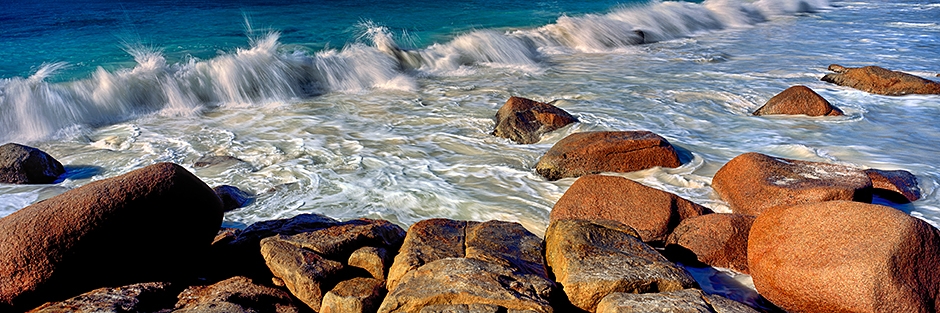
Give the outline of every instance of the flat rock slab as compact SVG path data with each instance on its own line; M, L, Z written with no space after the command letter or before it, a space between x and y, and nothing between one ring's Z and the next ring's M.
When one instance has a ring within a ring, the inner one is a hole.
M759 312L746 305L720 296L708 295L697 289L685 289L685 290L657 293L634 294L630 293L613 293L604 298L598 306L596 313L634 313L657 312L684 313L757 313Z
M315 252L324 257L335 260L347 260L353 251L366 246L387 248L394 251L398 250L405 236L405 231L399 226L385 220L357 219L332 226L288 236L282 235L277 235L278 239Z
M568 177L576 177L604 172L631 172L659 166L673 168L681 165L677 152L667 140L658 135L648 131L626 131L608 132L584 132L572 134L556 143L537 163L536 170L542 176L550 180L555 180Z
M66 172L64 168L60 162L45 152L39 149L14 143L8 143L0 146L0 183L11 184L48 184L54 182L58 177Z
M25 310L45 302L59 300L101 287L118 286L142 282L170 280L194 274L220 227L223 213L220 200L207 185L181 166L170 163L158 163L120 176L93 182L22 209L0 220L0 278L0 311L11 305Z
M496 125L493 134L498 137L507 138L521 144L537 143L542 135L578 121L578 120L567 112L553 105L519 97L511 97L498 111L495 117Z
M709 214L683 220L672 233L666 243L666 250L675 255L680 253L672 252L678 249L689 252L694 261L717 267L729 268L746 274L749 273L747 261L747 242L750 229L755 217L737 214Z
M672 291L696 287L698 285L688 272L667 260L655 250L641 241L633 230L627 226L613 221L559 220L552 223L547 230L545 237L546 260L571 303L577 307L590 312L594 312L599 302L608 295L615 292L634 293L650 293Z
M842 111L832 105L824 98L811 89L805 86L798 85L789 88L771 98L761 107L752 114L757 116L766 115L797 115L820 116L841 116L845 114Z
M788 312L940 312L940 231L923 221L890 207L847 201L831 201L770 209L757 217L751 229L748 245L748 262L754 284L761 295Z
M831 64L828 69L836 73L826 74L821 80L839 85L853 88L871 93L893 96L899 96L909 94L940 94L940 83L929 80L913 75L897 71L893 71L876 66L867 66L859 68L848 68L835 64Z
M297 313L302 311L287 291L277 288L256 284L251 279L244 277L234 277L206 286L191 286L179 294L174 313L250 313L261 312L284 313ZM130 312L150 312L142 310L129 311Z
M578 178L575 182L555 204L550 214L550 221L565 219L605 219L617 221L631 227L637 231L644 242L663 242L669 234L682 220L712 212L706 208L671 193L652 188L622 177L598 175L589 175Z
M128 312L154 312L162 308L171 308L179 290L174 290L169 283L161 282L150 282L111 288L99 288L65 300L57 302L47 303L28 312L29 313L59 313L64 312L79 313Z
M734 158L720 168L713 178L712 186L722 199L728 202L733 213L756 216L767 209L776 206L836 200L847 200L865 202L871 202L873 191L871 179L862 170L835 164L794 160L774 157L758 153L745 153Z

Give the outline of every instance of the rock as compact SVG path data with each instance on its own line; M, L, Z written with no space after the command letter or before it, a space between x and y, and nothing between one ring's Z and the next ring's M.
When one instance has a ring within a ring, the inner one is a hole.
M747 262L747 241L750 228L755 218L751 216L736 214L709 214L683 220L672 233L666 243L666 250L673 255L679 254L675 251L686 251L691 253L692 262L683 262L689 264L700 262L712 266L732 269L746 274L749 273Z
M267 265L276 278L281 279L291 293L315 311L319 311L324 294L332 288L339 280L339 273L344 267L342 263L327 259L308 249L293 244L277 236L265 238L261 242L261 253Z
M14 143L8 143L0 146L0 183L11 184L46 184L53 183L58 177L66 172L61 163L48 154L36 148Z
M504 309L496 305L478 304L457 304L453 305L431 305L423 307L418 313L495 313L508 312ZM515 313L519 311L509 311Z
M223 210L226 212L249 205L253 202L254 198L252 195L233 186L227 185L219 185L221 186L214 187L213 190L223 203Z
M373 278L355 278L341 282L325 295L319 313L358 313L375 312L385 294L385 281Z
M839 109L831 105L828 101L808 87L799 85L789 88L771 98L768 102L752 113L756 116L767 115L780 115L778 114L791 115L826 116L841 116L845 114Z
M578 121L578 120L567 112L552 105L518 97L512 97L499 109L496 115L496 125L493 134L498 137L507 138L521 144L537 143L542 135Z
M400 251L389 272L389 293L378 312L419 312L469 308L461 305L486 305L495 306L500 310L531 310L537 312L551 312L549 300L554 284L548 277L544 261L541 240L517 223L491 221L482 223L457 221L442 219L432 219L416 223L410 228Z
M281 289L260 285L245 277L233 277L208 286L191 286L179 294L174 313L259 313L263 312L282 313L296 313L301 311L288 292Z
M362 269L370 274L373 278L385 280L387 275L387 270L390 265L390 255L386 249L377 247L364 247L352 252L347 263L348 266Z
M578 308L591 312L595 311L599 302L608 295L615 292L636 293L650 293L671 291L697 287L697 283L685 270L670 262L651 247L642 242L631 228L615 221L603 220L592 221L584 220L557 220L550 224L545 235L546 260L571 303Z
M872 181L875 193L887 198L896 202L912 202L920 199L921 195L917 179L912 173L902 170L895 170L891 171L887 170L869 169L864 171ZM903 200L897 198L899 196L903 197Z
M709 209L667 192L652 188L622 177L598 175L589 175L578 178L556 203L550 214L550 221L565 219L606 219L620 222L636 230L644 242L662 243L673 229L684 219L710 213Z
M867 66L859 68L846 68L835 64L831 64L828 69L837 73L831 74L826 74L821 80L839 85L853 88L871 93L884 95L895 96L910 94L940 94L940 83L935 82L913 75L901 72L888 70L877 66Z
M537 275L515 271L507 267L472 258L447 258L428 263L413 271L408 272L402 279L395 290L391 290L377 312L424 312L423 308L430 306L451 305L489 305L499 307L497 313L515 310L527 310L531 312L554 312L545 293L550 292L552 284L548 279Z
M249 163L236 157L230 156L226 156L206 155L196 160L193 166L195 168L202 168L220 166L231 167L240 165L242 166L251 167Z
M141 282L187 278L194 273L223 221L221 203L209 187L182 167L169 163L159 163L119 176L94 182L24 208L0 220L0 278L0 310L10 305L24 310L47 301L61 299L104 286L118 286Z
M940 231L923 221L890 207L846 201L831 201L770 209L757 217L751 229L748 245L748 261L754 284L761 295L788 312L940 312L940 238Z
M47 303L28 312L31 313L57 313L61 312L82 313L129 312L154 312L160 309L172 307L179 290L171 287L171 284L163 282L151 282L111 288L99 288L59 302Z
M864 202L872 202L872 181L860 170L835 164L784 159L757 153L745 153L734 158L724 165L713 177L712 186L722 199L728 202L734 213L756 216L768 208L780 205L789 205L836 200L850 200Z
M759 312L746 305L716 295L708 295L697 289L687 289L670 292L637 294L617 292L604 297L598 305L596 313L658 312L685 313L757 313Z
M674 168L681 165L677 152L671 144L660 136L648 131L621 131L617 132L584 132L572 134L556 143L537 163L536 170L539 174L550 180L555 180L568 177L576 177L604 172L631 172L659 166Z
M278 235L280 240L315 252L324 257L335 260L347 260L352 252L362 247L368 246L389 248L395 251L399 248L405 236L405 232L401 227L384 220L357 219L320 229L301 233L289 236Z

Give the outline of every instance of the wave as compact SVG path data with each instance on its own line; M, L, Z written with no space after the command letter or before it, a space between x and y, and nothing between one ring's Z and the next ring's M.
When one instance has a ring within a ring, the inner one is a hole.
M562 16L555 23L536 28L501 32L494 30L478 30L460 35L447 42L419 49L401 49L387 28L364 22L364 37L372 42L352 44L343 48L320 51L313 54L280 51L279 33L273 32L250 40L249 48L206 60L168 64L160 51L143 47L127 48L137 63L135 67L111 72L99 68L89 78L61 83L49 83L44 80L67 65L62 63L44 64L33 76L0 79L0 142L16 141L25 142L46 139L82 128L107 125L154 113L178 116L196 115L208 108L224 105L243 105L308 98L330 92L356 93L376 89L412 91L417 89L416 77L424 75L458 75L470 72L476 66L517 68L527 72L537 71L543 67L546 55L561 53L608 53L642 44L692 36L696 33L755 25L774 16L817 11L828 7L828 0L761 0L753 2L730 0L707 0L701 4L654 1L641 6L619 8L607 14L590 14L576 17Z

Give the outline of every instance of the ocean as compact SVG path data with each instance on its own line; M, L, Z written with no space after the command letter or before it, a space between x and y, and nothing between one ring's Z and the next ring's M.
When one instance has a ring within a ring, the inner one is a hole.
M926 1L720 0L697 2L647 1L357 1L99 1L3 0L0 16L0 143L16 142L37 147L53 155L70 169L67 177L55 185L0 185L0 216L92 181L115 176L160 161L184 165L210 185L234 185L257 196L251 205L225 214L225 226L242 227L258 221L316 212L342 220L362 217L386 219L405 227L425 218L516 221L540 236L545 230L551 208L575 179L547 181L534 172L535 162L556 142L574 132L602 130L650 130L692 154L692 160L677 169L657 168L621 175L676 194L719 212L730 211L710 187L712 175L729 159L746 152L859 167L909 171L917 177L924 198L909 204L886 203L937 226L940 222L940 145L940 96L880 96L819 81L830 63L851 67L876 65L937 80L940 37L940 4ZM511 95L552 102L582 121L545 136L538 144L522 145L492 135L494 114ZM756 117L749 114L782 90L795 85L807 85L847 113L841 117ZM194 162L204 156L231 156L244 161L196 169Z

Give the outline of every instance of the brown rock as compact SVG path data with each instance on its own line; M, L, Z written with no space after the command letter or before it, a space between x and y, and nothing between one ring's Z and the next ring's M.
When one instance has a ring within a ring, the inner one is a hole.
M895 170L891 171L887 170L869 169L864 171L871 180L876 193L886 197L897 202L906 202L900 201L896 195L902 196L907 202L912 202L920 199L921 195L916 177L910 172L902 170Z
M245 277L233 277L208 286L195 286L188 288L179 294L174 313L260 313L264 312L281 313L295 313L301 311L288 292L280 289L260 285ZM139 310L130 312L149 312L147 311Z
M324 258L313 251L293 244L278 236L265 238L261 242L261 253L274 276L282 280L291 293L315 311L319 311L324 294L334 286L340 278L339 274L344 264Z
M417 222L410 227L398 254L389 270L387 286L388 291L395 290L398 283L405 274L433 261L446 258L459 258L465 256L464 244L466 235L465 230L469 222L444 219L430 219Z
M859 68L846 68L835 64L829 65L829 70L837 73L832 74L826 74L821 80L839 85L853 88L872 93L884 95L895 96L910 94L940 94L940 83L935 82L913 75L901 72L888 70L877 66L867 66Z
M325 295L319 313L360 313L375 312L380 304L385 294L385 281L373 278L355 278L338 283L330 292Z
M281 240L303 248L311 250L324 257L335 260L347 260L353 251L365 246L386 247L396 251L403 241L405 233L402 228L385 220L357 219L321 229L305 232L290 236L278 235Z
M678 250L691 252L694 260L711 266L729 268L746 274L749 273L747 262L747 241L750 228L755 218L750 216L735 214L709 214L683 220L667 240L666 249L671 252Z
M685 270L670 262L651 247L642 242L628 226L609 220L590 221L586 220L559 220L551 223L545 234L546 260L571 303L581 309L594 312L599 302L608 295L615 292L638 293L664 292L697 287L697 283Z
M864 202L872 202L872 180L860 170L835 164L784 159L757 153L746 153L736 157L724 165L715 175L712 182L713 187L723 200L729 203L733 213L756 216L768 208L776 206L836 200L850 200Z
M223 203L223 210L226 212L249 205L254 200L253 196L244 191L243 191L236 187L228 185L219 185L221 186L214 187L213 190Z
M150 282L112 288L99 288L60 302L47 303L28 312L31 313L58 313L62 312L79 313L126 312L153 312L163 308L171 308L179 290L171 287L171 284L162 282Z
M503 308L497 305L479 304L444 304L440 305L431 305L423 307L418 313L495 313L508 312ZM519 311L510 311L514 313Z
M0 220L0 278L0 308L11 305L24 309L52 300L58 300L100 287L179 278L192 274L219 229L222 219L221 203L209 187L182 167L169 163L159 163L116 177L94 182L22 209Z
M670 292L637 294L617 292L606 296L598 305L596 313L668 312L673 313L757 313L757 311L744 304L715 295L708 295L697 289L686 289Z
M671 144L660 136L648 131L621 131L617 132L584 132L572 134L556 143L537 163L536 169L539 174L550 180L555 180L568 177L576 177L604 172L631 172L659 166L674 168L681 165L677 152Z
M8 143L0 146L0 183L13 184L46 184L53 183L58 177L66 172L61 163L48 154L36 148L14 143Z
M748 246L748 261L755 286L761 295L788 312L940 312L940 238L940 231L925 222L890 207L846 201L831 201L770 209L756 218L751 230Z
M352 252L348 260L347 265L351 267L360 268L366 271L374 278L384 280L386 280L387 270L390 264L390 257L386 249L377 247L363 247Z
M518 97L511 97L498 111L496 115L496 125L493 134L498 137L507 138L521 144L529 144L538 142L542 134L550 132L565 126L578 120L567 112L552 105Z
M710 213L709 209L667 192L652 188L622 177L598 175L588 175L578 178L575 182L555 204L550 214L550 221L565 219L606 219L620 222L636 230L643 241L661 243L676 226L684 219Z
M778 114L791 115L826 116L841 116L845 114L839 109L833 106L824 98L806 86L798 85L789 88L771 98L771 99L752 114L757 116L766 115L780 115Z
M466 231L465 257L478 259L507 267L517 272L536 275L548 279L548 272L546 268L542 244L542 240L527 230L519 223L498 221L486 221L488 222L468 224Z

